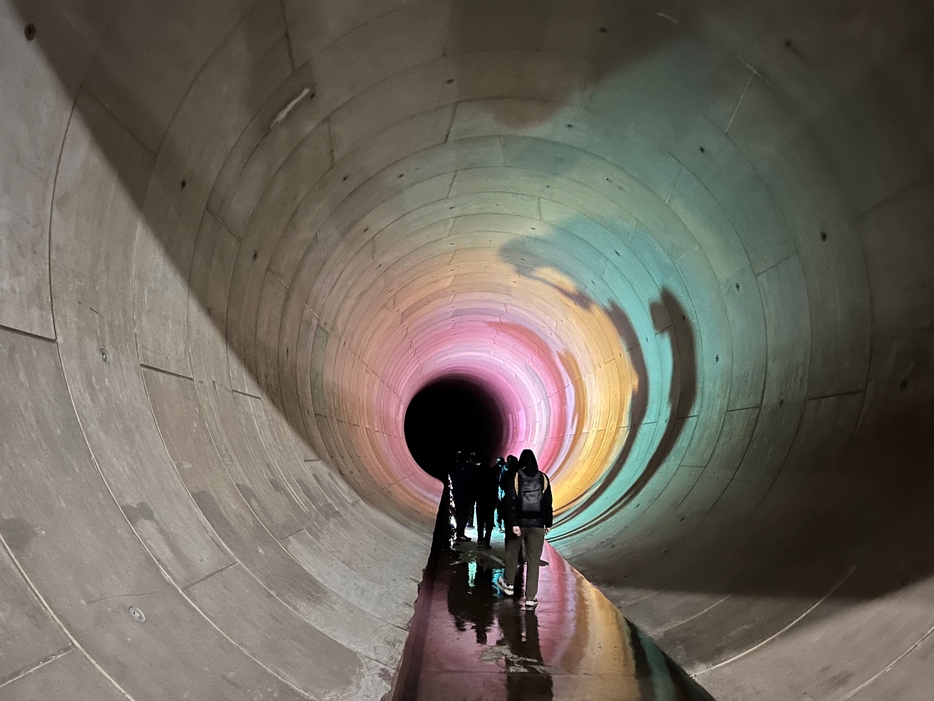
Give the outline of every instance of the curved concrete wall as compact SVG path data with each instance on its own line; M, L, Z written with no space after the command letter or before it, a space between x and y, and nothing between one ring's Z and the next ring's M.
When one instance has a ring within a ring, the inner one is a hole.
M0 5L0 566L0 698L379 698L399 661L440 489L409 457L401 431L406 403L422 385L440 377L468 376L484 384L510 415L507 444L535 447L553 478L561 516L551 542L720 699L926 699L932 684L934 553L928 544L934 337L934 21L929 3L685 3L453 0L211 0L207 2L1 0Z

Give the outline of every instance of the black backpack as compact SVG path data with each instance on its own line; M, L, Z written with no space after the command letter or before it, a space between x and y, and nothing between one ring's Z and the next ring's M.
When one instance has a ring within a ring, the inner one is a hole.
M527 477L521 469L516 472L514 486L517 497L520 514L524 516L536 516L541 513L542 509L541 505L543 493L549 486L548 478L542 471L531 477Z

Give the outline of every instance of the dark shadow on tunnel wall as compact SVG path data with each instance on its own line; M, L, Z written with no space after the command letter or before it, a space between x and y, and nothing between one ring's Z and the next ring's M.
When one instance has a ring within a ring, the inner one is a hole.
M651 302L649 312L657 335L666 337L670 345L672 362L671 379L667 394L667 415L646 425L650 378L647 371L643 347L629 317L614 298L602 306L581 288L570 290L550 282L538 273L541 268L551 265L530 252L521 239L500 249L500 258L514 268L518 275L550 286L585 311L602 310L614 324L621 346L628 350L634 379L624 444L610 464L589 491L574 501L562 515L562 521L578 521L579 525L564 533L562 537L578 535L611 519L638 497L666 461L684 430L684 417L680 415L679 408L693 413L697 394L697 357L695 334L686 311L671 289L662 286L659 299ZM642 463L631 460L633 448L642 433L654 429L657 422L661 422L665 429L650 457ZM634 474L625 490L613 497L613 505L603 509L598 518L582 519L588 510L617 488L627 467L630 475ZM573 222L568 222L567 231L574 231ZM546 245L556 242L545 239Z
M658 419L666 427L656 447L643 466L629 462L633 446L641 430L651 430L645 423L649 386L649 380L642 351L631 356L633 370L638 383L632 395L626 440L618 455L590 495L574 507L570 515L580 514L600 500L606 490L612 488L627 466L637 475L609 508L603 510L598 518L587 521L570 534L587 530L611 519L633 501L657 474L681 436L685 425L685 417L680 415L679 406L693 412L697 391L697 367L695 335L684 309L670 289L663 287L659 299L651 303L650 312L656 327L657 334L666 336L671 347L672 367L667 399L667 417ZM605 309L617 329L623 342L635 333L625 312L613 301ZM676 326L675 321L665 322L666 317L683 321Z
M596 3L607 10L606 21L577 28L567 36L575 42L572 53L594 57L588 80L591 89L654 50L704 14L700 8L682 15L679 29L659 16L656 6L641 1L621 9L618 3ZM68 54L67 26L92 35L109 11L87 4L70 6L57 0L11 0L24 25L35 24L35 39L68 92L74 92L80 83L74 57ZM521 31L522 43L532 50L574 21L563 3L535 3L538 23L511 22L492 27L481 25L482 7L492 7L490 0L483 3L457 2L447 46L463 51L480 51L485 45L510 44L503 32ZM665 331L679 364L669 394L669 415L666 434L636 481L617 504L620 510L651 481L683 429L683 417L677 416L677 406L690 406L688 399L696 390L694 355L693 331L689 328ZM107 61L94 61L95 85L114 97L113 110L131 115L151 128L153 107L146 83L126 82L107 67L133 61L134 46L119 46L105 38L99 44L108 52ZM307 64L285 74L279 83L271 83L266 75L255 74L247 83L251 98L271 120L296 95L302 85L316 86L314 72ZM163 218L147 222L182 276L191 283L191 253L200 227L166 226ZM170 206L187 210L195 200L202 210L212 190L216 174L187 169L176 181L152 184L179 194ZM866 530L867 516L853 508L824 515L830 527L852 534L842 546L855 550L869 548L875 536ZM269 54L270 36L259 33L253 13L280 4L271 1L245 8L231 32L239 34L248 53L257 57ZM624 472L636 437L643 428L648 388L643 366L643 381L633 401L630 429L631 437L609 469L613 476ZM868 598L928 577L934 570L934 559L916 555L896 579L880 581L878 587L855 593ZM772 595L823 594L824 588L808 591L809 581L777 581L755 592ZM890 415L869 434L891 442L904 432L905 417ZM188 163L187 148L167 138L157 144L159 161ZM648 568L629 583L654 589L666 588L673 575ZM624 342L634 334L623 310L608 303L602 307L613 320ZM98 131L93 137L117 171L123 162L122 154L106 151L114 141ZM265 391L275 384L261 373L253 356L241 358ZM84 86L74 119L83 119L82 106L101 101ZM656 304L665 305L674 319L679 316L677 300L664 290ZM555 113L535 114L507 126L535 126ZM759 557L770 567L784 557L780 547ZM212 318L220 334L230 339L231 320ZM146 3L133 3L110 8L111 14L135 12ZM290 417L297 433L313 444L308 427ZM253 276L264 274L269 252L264 250ZM633 20L639 17L650 18L656 31L639 33L645 22ZM699 580L689 584L701 590L725 584ZM197 289L198 302L209 312L206 288ZM747 584L732 580L727 593L739 593ZM717 5L718 12L742 6L725 2ZM744 515L723 527L740 529ZM580 305L597 304L583 296L578 296ZM89 118L92 129L104 129L100 122ZM905 474L928 483L905 466ZM586 496L585 506L593 502L597 493ZM788 523L772 523L773 529L784 529ZM270 343L270 339L256 336L255 343ZM146 216L142 197L136 207ZM514 113L499 115L504 119L514 119ZM281 409L281 398L275 397L273 403ZM528 3L517 3L508 7L528 7ZM321 445L311 445L319 453L323 452ZM251 253L240 250L241 258Z

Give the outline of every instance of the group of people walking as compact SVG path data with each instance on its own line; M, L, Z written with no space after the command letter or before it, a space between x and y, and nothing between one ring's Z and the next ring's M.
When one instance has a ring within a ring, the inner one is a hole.
M490 549L490 539L498 517L504 528L506 549L505 570L496 585L508 596L514 595L514 583L521 553L524 549L527 566L525 581L525 608L534 608L537 604L539 571L545 536L552 526L553 515L552 492L549 478L539 468L533 451L525 448L518 457L498 458L494 463L458 452L451 473L451 486L455 509L456 537L458 541L470 541L464 530L472 522L475 508L478 547Z

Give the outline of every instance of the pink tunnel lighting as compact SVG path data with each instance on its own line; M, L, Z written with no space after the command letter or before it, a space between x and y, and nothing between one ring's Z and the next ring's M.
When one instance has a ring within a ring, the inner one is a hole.
M441 483L420 471L400 438L406 405L421 388L439 379L464 378L481 385L496 403L505 421L504 454L518 454L525 447L535 450L542 468L552 477L559 512L593 488L617 454L626 436L629 404L634 380L627 351L607 312L595 304L583 303L575 283L555 269L540 269L535 276L521 275L503 259L502 249L518 238L492 234L442 241L445 247L457 243L457 265L450 264L451 254L440 256L409 277L409 270L399 273L399 288L413 290L405 293L346 282L349 288L360 290L351 306L341 309L346 322L343 335L359 339L352 362L367 371L344 373L349 381L333 388L335 407L359 401L377 377L374 397L386 420L362 461L365 468L389 484L403 484L407 506L428 514L436 508ZM364 442L365 425L347 424L348 442L356 445ZM399 248L399 261L409 260L420 252ZM391 269L395 261L382 262Z

